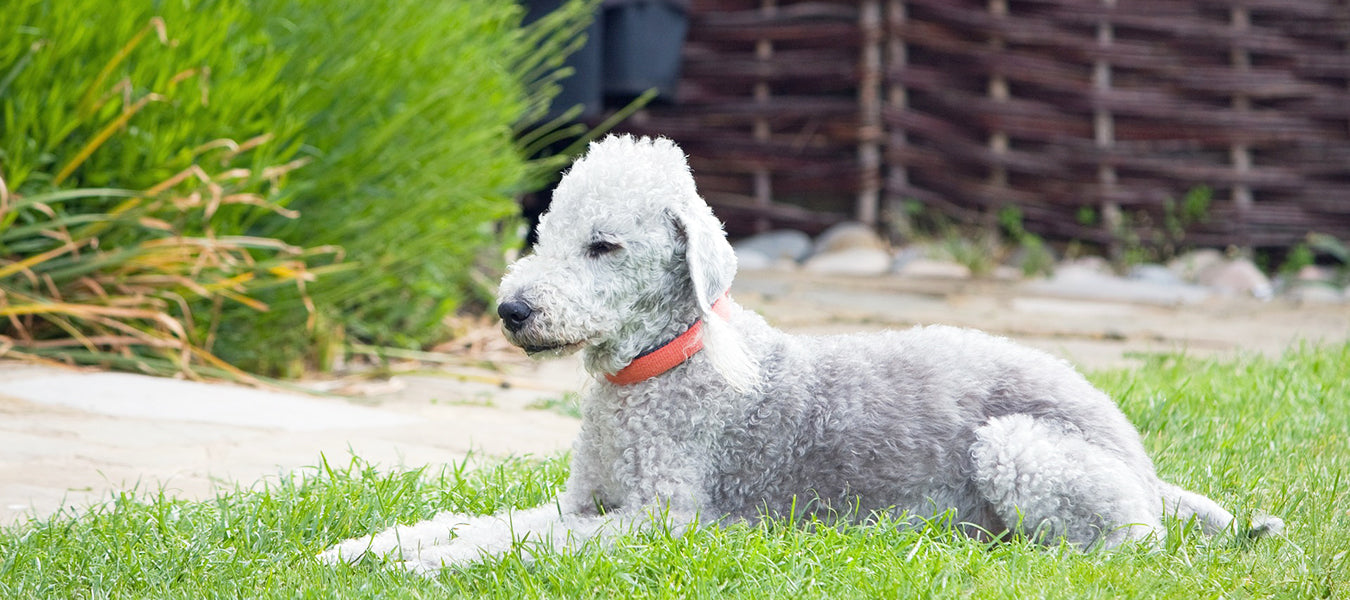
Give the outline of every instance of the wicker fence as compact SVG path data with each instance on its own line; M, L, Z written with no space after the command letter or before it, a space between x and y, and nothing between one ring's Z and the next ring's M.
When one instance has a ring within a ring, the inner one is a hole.
M1350 239L1350 4L1345 0L859 0L844 2L776 0L694 0L677 105L650 108L624 128L674 138L689 152L701 188L735 234L784 225L813 231L844 218L879 224L903 202L915 200L963 221L989 220L1005 204L1020 207L1028 230L1056 239L1075 238L1111 245L1136 230L1155 231L1176 220L1180 200L1199 186L1213 191L1204 220L1187 225L1187 244L1277 247L1299 243L1310 230Z

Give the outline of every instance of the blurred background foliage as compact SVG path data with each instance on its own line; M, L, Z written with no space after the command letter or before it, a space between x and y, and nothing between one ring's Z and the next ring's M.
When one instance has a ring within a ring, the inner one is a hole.
M566 55L578 46L595 1L579 0L547 18L523 27L521 8L498 0L419 1L201 0L67 2L7 0L0 24L0 352L76 362L123 365L144 370L218 374L235 369L286 377L329 365L348 342L418 348L446 339L445 317L466 303L487 302L505 248L519 241L502 227L517 212L513 197L544 181L540 173L557 165L529 162L526 146L556 134L558 123L542 124Z

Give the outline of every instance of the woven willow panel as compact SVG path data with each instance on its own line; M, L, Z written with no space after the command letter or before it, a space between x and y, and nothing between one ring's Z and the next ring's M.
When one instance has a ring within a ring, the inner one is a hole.
M1183 197L1203 185L1213 197L1203 220L1186 224L1185 244L1288 247L1315 230L1350 240L1350 2L1335 0L1187 1L1181 0L862 0L835 2L776 0L694 0L677 104L650 108L621 129L672 137L688 151L701 187L735 234L781 225L813 230L848 217L880 224L903 201L917 201L963 221L986 222L1006 204L1021 208L1027 229L1054 239L1078 238L1110 245L1131 230L1157 230L1176 220Z

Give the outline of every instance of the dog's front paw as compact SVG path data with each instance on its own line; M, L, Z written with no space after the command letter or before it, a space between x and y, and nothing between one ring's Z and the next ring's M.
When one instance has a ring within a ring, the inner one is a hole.
M474 521L488 518L452 513L443 513L430 520L407 526L396 525L379 533L346 540L318 554L317 559L327 564L352 564L361 560L364 556L389 557L402 563L415 560L423 548L432 548L450 544L456 529Z
M353 564L366 555L381 556L397 548L397 544L392 545L380 543L379 537L374 534L347 540L331 547L318 554L316 558L320 561L329 565L348 564Z
M485 557L481 549L463 543L451 542L449 543L412 549L405 549L400 560L392 564L411 573L427 577L435 576L444 569L470 565L481 561Z

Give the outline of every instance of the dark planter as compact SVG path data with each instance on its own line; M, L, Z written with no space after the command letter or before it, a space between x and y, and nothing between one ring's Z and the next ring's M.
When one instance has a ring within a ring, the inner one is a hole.
M654 88L658 89L659 98L668 101L673 100L679 77L682 49L688 26L687 3L673 0L624 0L605 2L603 13L603 51L604 71L603 92L605 96L621 104Z

